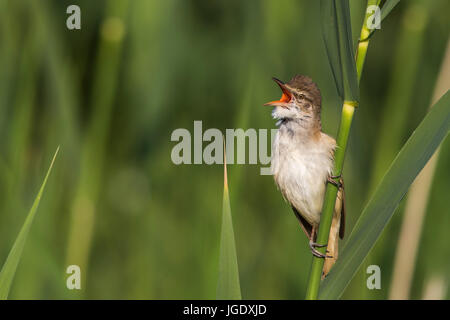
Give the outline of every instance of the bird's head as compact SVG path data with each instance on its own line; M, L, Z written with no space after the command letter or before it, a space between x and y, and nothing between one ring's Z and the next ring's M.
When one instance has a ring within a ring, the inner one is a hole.
M321 97L320 91L317 85L308 76L300 75L295 75L290 81L286 83L276 78L272 78L279 86L282 91L282 95L280 100L272 101L265 104L267 106L273 106L274 108L272 114L273 117L278 120L295 120L304 126L313 126L320 123Z

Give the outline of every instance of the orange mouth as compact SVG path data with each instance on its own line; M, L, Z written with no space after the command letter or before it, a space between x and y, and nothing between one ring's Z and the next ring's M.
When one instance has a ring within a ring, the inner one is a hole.
M279 86L282 91L282 95L280 99L281 100L277 100L269 102L264 104L266 106L278 106L282 107L287 108L287 103L291 102L292 96L290 92L282 81L276 78L272 78Z

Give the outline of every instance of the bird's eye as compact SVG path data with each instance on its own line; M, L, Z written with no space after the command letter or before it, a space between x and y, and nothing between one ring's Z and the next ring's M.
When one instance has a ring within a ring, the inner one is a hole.
M305 95L304 94L300 94L299 93L298 98L302 100L303 99L305 99Z

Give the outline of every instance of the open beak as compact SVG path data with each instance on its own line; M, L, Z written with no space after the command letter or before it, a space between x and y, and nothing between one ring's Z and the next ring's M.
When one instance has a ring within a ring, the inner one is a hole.
M285 108L288 108L288 104L291 100L292 96L289 89L284 82L274 77L272 79L277 83L282 91L282 95L280 99L281 100L277 100L269 102L264 104L266 106L277 106Z

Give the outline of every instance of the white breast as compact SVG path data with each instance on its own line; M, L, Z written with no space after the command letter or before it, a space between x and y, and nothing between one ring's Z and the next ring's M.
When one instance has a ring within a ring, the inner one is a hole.
M272 163L271 168L275 181L286 200L291 203L308 222L313 225L319 224L327 178L332 172L333 161L332 157L335 145L334 139L322 133L319 140L306 139L287 130L279 129L272 148Z

